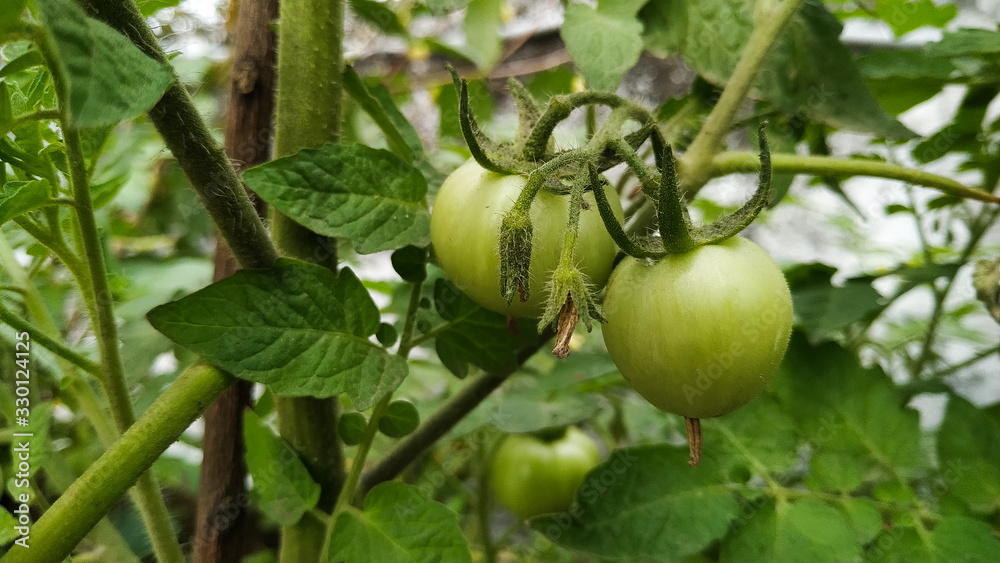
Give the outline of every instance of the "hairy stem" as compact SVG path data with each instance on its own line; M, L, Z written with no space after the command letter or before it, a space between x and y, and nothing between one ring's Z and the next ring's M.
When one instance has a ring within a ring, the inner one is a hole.
M697 136L688 148L681 163L683 182L681 187L686 194L693 195L711 178L712 160L729 129L735 115L750 89L760 67L779 34L801 5L804 0L783 0L769 10L758 13L755 19L754 29L742 54L720 97Z

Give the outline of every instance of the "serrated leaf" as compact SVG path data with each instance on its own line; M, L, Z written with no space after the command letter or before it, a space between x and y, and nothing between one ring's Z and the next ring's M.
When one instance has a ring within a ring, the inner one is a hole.
M991 512L1000 508L1000 425L965 399L953 395L949 400L942 423L937 433L937 449L941 475L950 492L960 498L976 510Z
M577 493L576 504L566 513L542 516L530 520L531 527L557 543L575 550L603 557L626 557L635 559L674 560L699 552L725 535L740 508L732 494L717 478L717 470L709 456L697 467L688 467L688 448L656 446L616 450L609 459L591 471Z
M1000 543L993 534L991 527L984 522L966 517L952 516L944 519L929 533L918 533L914 528L897 526L882 533L865 552L865 560L882 563L986 563L1000 560Z
M842 26L819 0L807 0L779 36L760 69L750 95L768 101L787 113L798 115L835 127L867 132L894 139L908 139L916 136L881 107L866 85L848 50L839 40ZM709 0L698 2L675 0L653 0L639 13L646 25L646 46L655 52L682 54L687 62L705 79L718 86L725 86L752 32L756 2L740 0Z
M252 493L263 512L283 526L291 526L298 522L304 513L314 508L320 496L321 488L312 478L307 469L293 449L262 422L254 411L247 409L244 413L244 426L243 431L246 444L246 459L248 471L253 480Z
M805 561L813 563L832 563L857 560L861 554L861 546L847 516L832 506L813 498L805 498L794 502L782 502L776 505L770 502L763 505L730 536L722 543L720 563L751 561L766 561L776 563L799 563Z
M263 199L297 222L322 235L349 239L357 252L364 254L400 248L409 245L426 246L429 242L430 215L425 202L427 184L420 172L392 153L358 144L344 145L330 143L316 149L304 149L293 155L275 160L246 171L242 176L247 185Z
M52 40L52 47L58 60L49 62L57 65L65 81L62 99L71 126L78 129L108 126L144 113L156 103L173 82L173 72L170 66L153 60L144 54L124 36L105 24L89 17L71 0L37 0L38 12Z
M460 563L472 561L467 541L460 528L458 515L444 506L428 498L416 488L396 482L378 484L366 495L364 512L349 507L337 519L330 540L329 563L369 563L375 553L379 563L412 563L435 562Z
M727 462L742 465L756 474L763 470L773 473L783 473L798 463L799 457L797 449L798 441L793 422L784 411L779 402L773 397L766 395L752 401L747 405L730 414L701 422L706 447L720 450Z
M439 278L434 285L434 299L436 311L448 325L436 337L436 351L450 371L461 377L468 371L462 369L463 364L470 363L488 371L496 372L514 369L518 364L516 352L537 339L534 324L530 320L518 319L516 326L517 334L511 334L504 315L484 309L463 294L452 283Z
M5 183L0 191L0 225L28 211L45 206L49 201L49 185L47 181L41 180L33 180L31 181L9 181Z
M616 90L626 72L636 64L643 48L642 25L635 16L638 7L636 2L615 2L604 0L595 9L584 3L573 2L566 6L564 22L560 32L573 62L585 79L587 86L592 89L610 91Z
M359 410L370 408L383 396L397 387L407 373L406 361L367 340L381 325L378 308L353 272L346 267L336 274L318 265L282 258L269 269L241 271L179 300L156 307L147 316L151 324L173 341L198 353L214 364L242 378L267 385L278 395L326 397L345 392Z
M853 354L833 343L811 346L800 332L792 336L785 360L772 384L773 390L797 423L801 434L809 441L812 452L810 483L817 488L840 491L859 484L826 480L824 476L844 473L863 476L868 479L886 479L893 473L905 475L917 465L920 439L919 416L916 411L902 405L900 393L889 377L879 368L863 368Z

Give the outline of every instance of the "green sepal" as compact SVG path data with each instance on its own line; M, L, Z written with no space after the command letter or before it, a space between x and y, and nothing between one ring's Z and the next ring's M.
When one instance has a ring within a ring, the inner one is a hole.
M758 187L750 200L739 209L731 214L721 218L710 225L692 231L691 236L697 245L712 244L717 244L739 233L754 221L762 209L768 205L771 195L771 185L772 173L769 147L765 133L766 121L760 125L759 131L761 168Z
M473 157L483 168L496 173L507 175L517 173L513 168L500 163L493 155L498 155L502 148L482 132L475 119L470 106L467 82L459 77L457 71L449 64L448 69L452 76L455 87L459 94L459 116L462 133Z
M670 254L680 254L694 249L698 244L692 235L694 231L685 200L679 189L676 167L676 162L670 144L664 146L660 175L661 174L657 197L658 226L664 251Z
M513 78L509 78L507 84L510 92L515 102L518 114L518 128L517 141L514 147L515 155L523 151L523 146L527 140L530 133L537 123L542 113L541 107L538 102L521 82Z
M656 124L652 122L648 122L635 131L624 136L624 141L633 151L637 151L642 144L649 138L652 132L656 128ZM598 172L603 172L623 162L613 147L606 147L601 153L596 160L596 168Z
M550 281L549 297L544 311L538 324L539 332L549 325L556 326L567 299L571 298L580 318L584 323L589 333L595 320L602 323L606 321L601 308L594 297L594 287L583 273L575 266L557 266Z
M500 286L501 294L509 305L517 294L522 302L526 302L529 296L529 272L531 255L533 228L528 210L516 206L503 217L499 238L500 274Z
M617 217L616 217L604 190L604 186L607 181L597 173L592 163L588 163L588 168L591 188L594 194L599 213L606 229L619 248L629 255L638 258L651 258L658 255L651 250L646 248L627 234Z

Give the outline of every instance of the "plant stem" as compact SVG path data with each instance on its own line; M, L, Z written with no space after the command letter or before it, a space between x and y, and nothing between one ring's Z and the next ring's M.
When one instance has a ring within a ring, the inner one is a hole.
M394 449L387 454L372 468L362 474L359 490L362 497L377 484L394 479L413 461L430 446L448 432L506 380L516 369L516 367L501 372L487 373L471 378L465 386L443 404L412 433L397 443ZM518 367L542 347L554 334L550 330L546 330L530 345L519 351L516 364Z
M67 120L63 120L63 130L69 164L71 184L74 198L77 202L77 216L83 236L83 243L97 307L97 318L92 319L98 339L103 375L101 379L118 431L124 433L135 421L135 415L125 381L124 369L120 353L113 298L110 290L100 238L91 200L79 131L66 127ZM172 561L183 562L185 558L170 523L169 514L158 486L152 475L147 473L140 477L137 483L134 497L145 524L158 560L162 562Z
M984 191L968 187L952 179L932 173L883 162L863 160L845 159L821 156L803 156L787 154L771 154L773 173L808 174L839 177L854 176L869 176L893 179L937 189L949 195L993 203L1000 203L1000 198ZM707 171L708 178L712 178L740 172L759 172L760 164L758 155L747 151L730 151L717 154L712 160Z
M234 382L234 378L208 365L196 364L186 370L108 450L84 472L33 526L31 547L27 549L15 546L1 559L0 563L31 563L63 560L100 519L128 489L202 412L219 394Z
M697 136L688 148L680 165L682 180L681 188L690 198L711 178L712 160L729 129L735 115L750 89L758 71L780 32L797 11L803 0L782 0L778 5L766 11L759 9L755 18L753 31L720 97Z
M205 124L186 89L175 74L174 82L161 99L149 112L149 117L189 179L213 221L240 264L247 268L261 268L270 266L278 255L262 222L258 216L230 161ZM168 64L168 59L135 3L128 0L77 0L87 7L89 14L106 23L129 38L139 49L155 60Z
M44 331L27 321L17 316L0 303L0 321L10 326L16 331L29 333L32 340L61 358L91 374L99 377L101 373L100 367L94 362L74 351L60 342L48 336Z

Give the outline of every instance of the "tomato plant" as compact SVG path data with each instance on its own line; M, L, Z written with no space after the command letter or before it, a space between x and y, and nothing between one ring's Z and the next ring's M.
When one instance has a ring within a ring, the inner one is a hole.
M636 391L659 409L691 418L708 418L723 415L741 407L763 391L785 353L792 327L792 298L782 272L766 252L751 241L734 236L721 243L702 246L682 254L668 255L653 263L627 256L616 268L607 286L603 335L608 351L618 368Z
M541 190L530 208L533 230L529 284L532 291L526 302L516 298L508 305L500 292L500 261L499 240L502 218L511 210L526 184L526 177L519 175L501 175L484 169L475 160L471 159L450 175L441 186L434 203L431 219L431 238L437 260L451 281L483 307L497 312L520 317L540 317L547 303L545 287L559 262L569 214L570 197ZM580 269L596 287L603 287L611 271L613 260L617 251L615 243L604 228L592 194L584 196L584 210L580 216L578 250L575 257ZM608 197L618 201L612 189L608 187ZM616 213L621 217L620 203Z
M530 435L510 435L505 438L495 454L490 470L490 485L497 500L522 520L541 514L565 511L569 508L578 489L589 471L600 463L600 453L594 440L576 427L568 427L562 436L546 439Z

